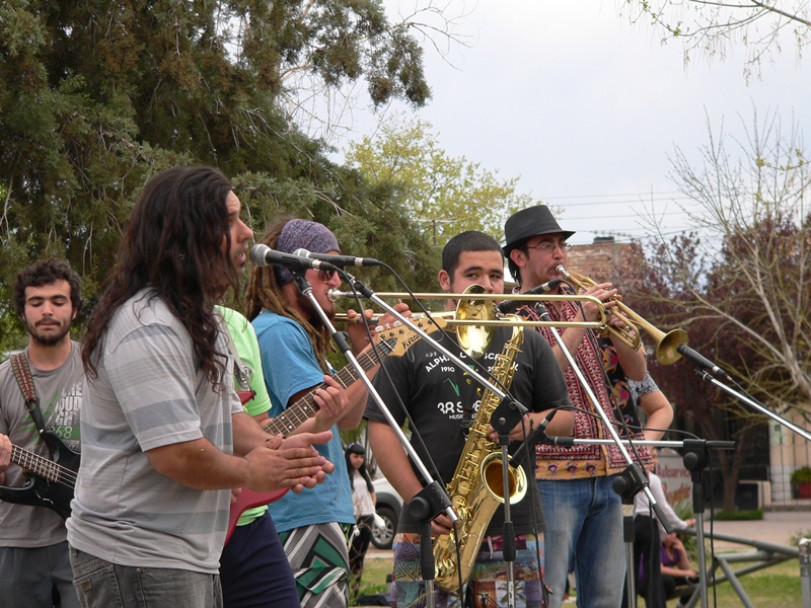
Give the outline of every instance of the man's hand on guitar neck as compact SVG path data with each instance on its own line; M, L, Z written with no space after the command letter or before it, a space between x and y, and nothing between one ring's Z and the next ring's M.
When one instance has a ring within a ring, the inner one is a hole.
M12 443L7 435L0 434L0 484L5 484L5 471L10 466L11 460Z
M346 389L333 377L329 375L324 375L324 387L318 387L313 390L313 398L319 409L313 418L313 426L311 430L314 432L320 432L328 430L344 415L349 402L347 396Z

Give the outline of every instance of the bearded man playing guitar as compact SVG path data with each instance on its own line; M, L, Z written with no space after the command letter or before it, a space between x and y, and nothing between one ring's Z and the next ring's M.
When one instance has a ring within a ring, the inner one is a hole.
M18 273L14 287L14 306L28 333L28 345L17 361L29 370L39 405L33 407L41 414L41 422L36 422L26 404L27 400L15 376L11 358L0 365L0 482L4 487L0 489L0 570L6 583L0 598L0 608L24 606L35 608L78 607L79 603L73 587L64 519L54 505L47 502L48 484L44 480L33 478L12 457L12 451L26 450L31 459L41 457L50 459L56 456L39 432L40 423L51 433L48 440L54 446L53 436L58 437L73 451L79 450L79 419L83 374L79 344L71 340L70 328L81 307L80 277L63 261L51 258L39 261ZM63 514L68 511L72 488L62 488L64 498L58 506ZM76 457L62 444L57 449L65 456Z

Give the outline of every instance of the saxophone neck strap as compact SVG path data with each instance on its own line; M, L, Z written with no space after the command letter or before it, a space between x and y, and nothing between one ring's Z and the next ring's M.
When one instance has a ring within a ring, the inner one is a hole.
M44 418L40 409L35 387L28 362L24 353L19 353L11 358L11 367L30 414L40 433L45 432L45 427Z

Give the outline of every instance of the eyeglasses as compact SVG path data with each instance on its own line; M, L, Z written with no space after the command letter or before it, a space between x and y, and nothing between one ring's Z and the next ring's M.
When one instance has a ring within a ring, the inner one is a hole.
M318 270L318 279L323 282L328 282L334 278L337 274L337 270Z
M568 243L564 241L543 241L533 245L526 245L526 249L536 249L546 253L550 253L554 251L558 247L563 251L570 251L572 246Z

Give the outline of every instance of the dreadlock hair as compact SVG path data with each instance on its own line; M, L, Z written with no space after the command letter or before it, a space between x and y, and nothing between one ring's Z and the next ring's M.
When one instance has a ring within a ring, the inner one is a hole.
M91 316L83 343L82 360L88 375L97 377L96 366L108 325L118 308L142 289L149 288L148 299L160 298L188 331L200 369L216 389L222 390L226 356L215 348L220 326L214 313L215 300L229 287L238 289L238 275L227 253L231 244L226 200L233 187L218 169L207 167L178 167L159 173L148 182L135 204L118 253L117 261L106 288Z
M329 334L325 328L313 324L310 319L304 317L293 303L289 302L285 297L274 266L260 266L254 265L248 283L245 299L245 311L247 319L254 320L264 308L269 311L291 319L302 325L311 341L320 366L325 373L329 373L324 360L327 354L333 349ZM259 242L271 248L276 250L279 237L285 225L296 217L290 214L280 214L271 224Z

